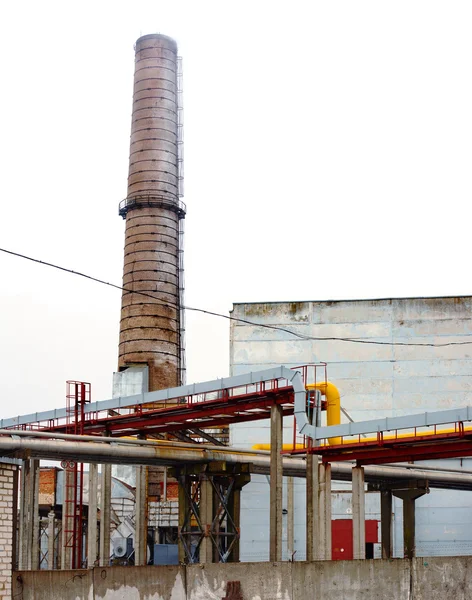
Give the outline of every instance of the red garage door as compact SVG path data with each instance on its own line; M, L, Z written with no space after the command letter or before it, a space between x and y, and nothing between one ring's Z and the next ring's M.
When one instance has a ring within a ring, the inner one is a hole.
M332 521L332 560L353 560L353 543L352 536L353 534L352 519L338 519ZM373 544L378 542L378 525L379 521L375 520L366 520L365 524L366 528L366 558L373 558Z

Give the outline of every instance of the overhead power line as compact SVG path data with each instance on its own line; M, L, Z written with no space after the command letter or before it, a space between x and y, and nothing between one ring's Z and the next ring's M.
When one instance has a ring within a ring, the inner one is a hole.
M103 280L99 278L48 262L6 249L0 247L1 252L78 276L82 277L101 284L106 285L124 292L136 294L153 299L155 303L159 304L163 306L177 309L182 308L186 310L200 313L221 318L228 320L262 328L284 332L303 340L324 341L338 341L351 343L380 345L391 346L411 346L442 347L464 345L472 344L472 340L464 341L437 343L423 342L402 342L370 340L366 339L331 336L325 337L308 336L281 326L260 323L200 308L185 306L181 307L175 303L167 302L161 300L149 292L138 291Z

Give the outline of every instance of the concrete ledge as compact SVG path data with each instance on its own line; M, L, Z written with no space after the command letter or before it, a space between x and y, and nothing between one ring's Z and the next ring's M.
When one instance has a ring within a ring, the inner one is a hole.
M292 563L234 563L232 564L218 564L196 565L187 567L187 598L192 600L221 599L228 597L229 587L228 583L232 582L231 587L241 590L241 597L233 592L233 600L292 600Z
M410 561L401 559L388 561L372 560L328 561L308 563L304 562L292 562L293 600L308 600L325 598L331 600L371 600L401 600L409 598L410 580Z
M412 571L412 587L414 591L413 600L429 600L442 597L449 600L470 600L472 591L472 557L426 557L424 558L414 558L411 565Z
M26 571L13 573L12 597L24 600L127 600L319 600L325 598L331 600L430 600L469 600L472 587L472 557L435 557L413 559L336 561L281 563L243 563L182 566L112 567L65 571Z
M93 568L93 600L158 600L172 598L172 600L186 600L185 577L185 567L173 566L118 567L98 568Z
M12 577L12 598L24 600L60 600L70 598L76 600L94 600L93 577L92 571L86 570L67 570L45 571L31 571L13 572Z

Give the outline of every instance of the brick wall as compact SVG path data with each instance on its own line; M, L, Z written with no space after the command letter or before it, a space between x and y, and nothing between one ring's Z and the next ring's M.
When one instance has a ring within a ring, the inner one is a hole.
M14 527L16 516L13 508L16 503L17 467L14 465L4 463L0 463L0 600L11 600L11 584L14 537Z

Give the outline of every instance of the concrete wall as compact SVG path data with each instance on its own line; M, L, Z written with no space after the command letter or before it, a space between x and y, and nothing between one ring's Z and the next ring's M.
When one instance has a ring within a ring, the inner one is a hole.
M328 377L340 387L343 405L356 421L383 416L399 416L416 412L445 409L472 403L472 345L438 347L418 346L391 346L388 342L442 343L468 340L472 332L472 297L456 298L402 299L322 302L247 304L235 304L231 316L252 321L257 325L241 324L231 321L231 374L235 375L249 371L282 364L290 366L323 361L328 362ZM386 342L388 345L360 344L331 340L300 340L288 333L261 327L256 324L280 326L306 336L321 338L332 337L355 338Z
M61 599L86 600L94 600L93 578L94 572L85 570L44 571L31 571L13 572L12 593L12 598L24 600L57 600Z
M62 600L70 598L76 600L310 600L325 598L332 600L440 600L444 599L465 600L469 598L472 587L472 558L465 557L383 561L379 560L302 563L262 563L199 565L184 567L126 567L98 568L88 571L33 571L13 574L13 597L23 600Z
M328 362L328 378L340 388L343 406L356 421L458 407L472 404L472 344L449 346L392 346L390 342L443 343L472 340L472 297L312 302L291 302L235 304L231 316L256 323L252 326L231 321L230 358L232 376L281 364L291 367L323 361ZM472 554L472 496L467 492L450 492L446 490L434 490L416 502L417 556ZM268 527L257 540L257 550L250 535L264 520L263 512L269 500L263 497L268 486L263 477L254 477L252 482L243 489L241 502L243 506L241 556L242 560L258 560L256 553L264 557L268 554ZM233 425L231 429L231 442L239 446L270 442L268 421ZM266 328L261 325L279 326L311 338L341 337L386 342L386 345L359 344L333 340L298 339L287 332ZM394 500L394 556L403 556L401 501ZM295 559L305 559L304 522L295 512ZM304 506L304 481L296 484L295 510ZM472 460L447 461L450 468L472 470ZM284 442L292 442L292 419L284 419ZM374 513L367 508L367 518L376 518ZM339 512L333 498L333 514Z

